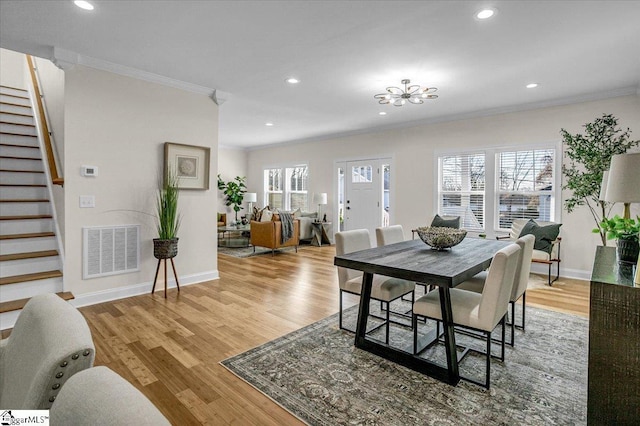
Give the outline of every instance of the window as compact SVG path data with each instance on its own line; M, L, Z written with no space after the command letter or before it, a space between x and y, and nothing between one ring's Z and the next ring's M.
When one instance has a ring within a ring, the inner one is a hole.
M276 168L268 169L264 170L264 198L266 203L271 209L294 210L298 208L302 210L306 210L308 206L308 169L306 165L297 165L292 167Z
M509 229L514 219L522 218L529 219L537 219L545 221L551 221L554 215L554 149L540 150L506 151L496 153L497 192L496 196L499 225L499 229Z
M474 154L452 155L440 157L439 162L439 171L438 210L440 215L457 216L461 217L461 227L470 230L484 230L485 208L485 153Z
M508 230L515 218L538 219L544 221L558 221L559 201L557 194L559 184L557 175L558 161L555 147L544 147L533 149L489 149L482 152L447 154L443 154L438 157L438 214L443 215L461 216L461 226L468 230L479 231Z

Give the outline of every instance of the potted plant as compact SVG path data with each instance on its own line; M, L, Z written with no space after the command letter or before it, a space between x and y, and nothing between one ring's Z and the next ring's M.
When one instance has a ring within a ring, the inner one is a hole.
M235 219L234 223L238 223L238 213L242 208L242 204L246 191L246 185L245 183L246 177L242 177L236 176L233 181L225 182L222 180L220 175L218 175L218 189L222 190L225 196L225 202L226 206L233 206L233 210L235 211Z
M610 219L604 219L600 224L600 229L606 232L607 239L617 239L617 254L620 261L636 263L640 252L640 216L635 219L625 219L617 215ZM598 227L592 231L595 233L599 232Z
M175 172L167 171L164 181L159 183L156 205L157 222L158 238L153 240L154 246L154 256L158 259L169 259L177 256L178 246L178 239L177 234L180 224L180 215L178 212L178 196L179 192L178 185L178 179Z

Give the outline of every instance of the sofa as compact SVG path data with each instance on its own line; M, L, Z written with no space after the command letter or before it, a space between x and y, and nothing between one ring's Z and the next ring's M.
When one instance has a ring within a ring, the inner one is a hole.
M290 212L293 214L295 219L299 220L299 241L307 240L311 240L313 237L312 223L317 219L317 212L309 212L297 210ZM252 214L252 221L256 221L260 222L265 211L268 210L270 215L278 212L270 211L268 206L262 209L254 207ZM269 217L268 220L272 220Z
M80 312L70 304L53 293L37 295L31 298L20 313L9 337L0 342L0 405L3 409L42 410L50 409L64 383L77 373L93 366L95 355L95 349L88 324Z
M273 256L276 249L287 247L295 247L296 253L300 240L300 219L293 219L293 233L292 237L283 243L281 240L282 236L282 224L279 219L278 215L274 215L273 220L263 222L251 221L250 228L250 242L254 249L255 253L255 246L270 248Z

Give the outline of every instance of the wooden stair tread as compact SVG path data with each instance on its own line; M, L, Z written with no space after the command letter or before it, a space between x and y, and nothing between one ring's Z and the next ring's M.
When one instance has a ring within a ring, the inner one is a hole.
M8 105L13 106L22 107L31 109L31 106L29 105L16 104L11 102L0 102L0 104Z
M45 250L43 251L28 252L18 253L14 253L10 254L0 255L0 262L5 261L10 261L27 259L31 259L58 256L58 250Z
M0 85L0 88L11 89L20 91L24 92L28 92L28 90L21 88L19 88L11 86L4 85Z
M32 117L33 119L33 115L31 114L18 113L14 112L4 111L0 111L1 114L5 114L10 115L28 117Z
M12 94L0 93L0 95L5 96L16 98L22 99L26 99L29 100L29 97L25 96L13 95Z
M7 159L20 160L24 160L41 161L41 158L22 157L20 156L0 156L0 159Z
M0 216L0 220L23 220L42 219L52 219L52 215L21 215L19 216Z
M21 148L40 149L40 147L39 146L23 145L16 144L0 143L0 146L11 147Z
M44 172L45 171L31 170L20 170L4 169L0 169L0 172L19 173L32 173L43 174Z
M4 302L0 303L0 313L4 313L8 312L22 309L26 304L29 300L29 298L25 298L27 299L22 299ZM59 297L66 301L74 299L74 295L70 292L60 292L55 294L59 296Z
M0 187L46 187L46 185L44 184L0 184Z
M53 278L62 277L62 272L58 270L53 270L51 271L46 271L42 272L19 275L4 277L0 278L0 285L4 285L18 283L22 282L39 280Z
M16 125L18 126L31 127L35 128L35 125L33 124L19 123L3 121L0 121L0 124Z
M19 133L11 132L0 132L0 134L15 136L30 137L37 137L36 135L32 135Z
M54 237L56 233L52 232L39 232L35 233L30 233L14 234L0 235L0 240L23 239L31 238Z
M0 203L34 203L49 202L49 200L47 199L0 199Z

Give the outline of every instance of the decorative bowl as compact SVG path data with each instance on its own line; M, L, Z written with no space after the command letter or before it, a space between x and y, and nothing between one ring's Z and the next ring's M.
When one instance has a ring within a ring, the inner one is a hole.
M467 231L462 229L443 227L417 227L417 232L422 241L436 250L444 250L457 245L465 238Z

